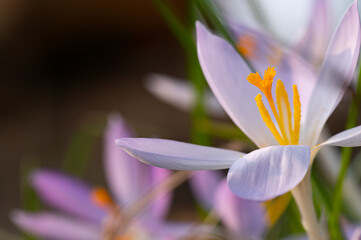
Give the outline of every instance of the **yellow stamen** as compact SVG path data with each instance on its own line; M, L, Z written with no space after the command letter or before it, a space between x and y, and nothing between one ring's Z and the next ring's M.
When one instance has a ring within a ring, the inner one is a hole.
M259 93L255 99L263 120L280 145L298 144L300 131L301 107L300 99L296 85L293 86L294 121L294 125L292 129L292 115L291 106L289 101L287 92L283 83L280 79L277 81L276 90L276 95L277 109L272 96L272 89L273 79L276 74L275 68L269 67L265 70L264 78L262 79L258 72L254 73L250 73L247 79L250 83L259 88L266 97L270 107L278 125L278 130L273 122L269 113L262 101L262 95Z
M291 144L296 145L298 144L299 140L300 131L301 113L301 107L300 98L297 87L296 85L293 85L293 97L294 113L293 118L294 116L294 126L291 139Z
M261 94L258 94L255 99L260 112L262 118L266 125L270 130L278 142L282 145L286 145L286 144L280 135L275 126L269 113L263 103Z
M256 44L257 41L256 38L250 35L246 35L246 34L240 37L238 42L237 45L238 50L242 53L241 54L245 56L246 57L251 58L255 56Z
M113 207L114 203L107 191L104 188L100 187L96 187L92 192L91 198L96 205L105 208Z
M283 135L287 140L288 144L290 143L289 140L291 139L292 129L292 116L290 104L288 99L288 95L285 89L283 82L279 79L277 82L276 89L276 98L279 114L281 120L279 124L279 126ZM287 124L287 126L284 125Z

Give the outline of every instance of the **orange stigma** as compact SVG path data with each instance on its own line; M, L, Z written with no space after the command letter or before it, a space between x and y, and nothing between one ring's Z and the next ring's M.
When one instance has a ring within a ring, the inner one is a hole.
M110 208L115 205L114 204L114 203L107 191L103 188L101 187L98 187L94 188L91 194L91 197L94 203L98 206L105 208Z
M237 47L238 49L242 55L248 58L251 58L255 56L255 53L257 40L254 36L246 34L239 36L239 42L238 40Z

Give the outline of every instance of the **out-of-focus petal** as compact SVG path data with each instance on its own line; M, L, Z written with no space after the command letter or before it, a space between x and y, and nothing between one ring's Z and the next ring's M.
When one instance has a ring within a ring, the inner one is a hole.
M327 140L318 146L325 146L329 145L331 146L350 147L356 147L361 146L361 126L359 126L341 132L331 137Z
M246 134L260 147L272 145L276 145L276 141L264 123L260 115L254 98L259 93L259 89L251 84L246 80L247 76L251 73L250 69L233 47L226 41L212 34L199 22L197 22L197 41L198 57L204 74L210 87L220 103L231 118L242 131Z
M357 228L352 235L353 236L349 239L352 240L360 240L361 238L361 228Z
M215 1L214 1L224 18L225 18L234 22L238 24L242 24L246 25L255 29L263 29L253 12L251 6L249 6L248 1L242 0L217 0Z
M203 146L186 143L171 140L144 138L123 138L116 140L117 145L142 162L158 167L176 170L206 170L225 169L230 167L234 161L240 158L243 154L243 153L235 151Z
M118 203L124 206L125 205L133 201L146 190L143 188L150 186L149 177L150 179L150 171L149 166L142 164L121 149L115 144L115 139L123 137L132 137L136 135L129 129L124 120L119 114L115 113L109 116L107 128L105 129L104 140L104 165L106 173L105 175L108 181L109 186L116 198Z
M195 92L193 87L189 81L177 79L176 78L160 74L153 74L148 76L145 83L147 90L157 97L161 100L183 111L188 112L192 111L195 103ZM215 97L210 91L205 91L205 97L204 102L206 111L213 116L218 117L223 117L226 115L223 109Z
M95 221L100 222L106 214L105 210L95 205L92 199L92 187L81 181L64 174L48 170L38 170L31 174L30 182L42 199L48 204L54 207L78 216L86 218Z
M190 179L190 185L193 193L198 202L204 207L208 210L212 209L214 206L215 195L216 187L221 181L223 177L221 172L217 171L205 170L201 171L196 171Z
M216 2L219 7L224 18L229 19L239 24L243 24L256 29L270 30L278 39L287 44L291 44L300 33L305 26L309 18L311 5L311 0L300 0L296 1L278 0L269 1L267 0L252 1L242 0L218 0Z
M215 194L215 201L216 203L215 208L218 214L222 219L225 225L232 230L245 239L259 239L263 233L265 229L266 225L265 218L265 213L261 204L261 203L253 201L240 198L233 194L228 187L226 179L219 184L219 185Z
M260 0L258 5L255 7L259 7L259 14L263 14L265 20L268 24L271 31L280 41L285 43L289 45L295 41L295 37L299 36L307 23L307 19L309 19L311 11L312 4L312 0L298 0L294 1L280 0L275 0L271 1L265 0Z
M135 136L129 129L122 118L119 114L114 114L109 117L108 125L105 134L105 160L106 174L113 193L116 195L118 201L124 206L131 203L151 188L158 184L169 176L170 172L167 170L146 165L136 160L115 144L116 138ZM150 217L157 220L165 217L169 209L171 197L170 192L156 197L144 215L144 217Z
M317 66L321 64L323 60L331 33L330 33L329 6L326 0L314 0L314 4L312 12L310 21L308 25L304 30L304 33L302 37L296 45L295 50L307 60Z
M232 192L242 198L262 201L270 199L283 194L294 188L304 177L309 167L310 155L310 149L308 146L294 145L287 145L285 146L276 146L263 148L252 152L244 156L235 162L231 167L228 174L228 184Z
M96 240L101 239L101 230L100 225L96 225L85 221L74 219L74 217L68 217L50 213L29 213L21 211L16 211L11 214L11 219L18 227L24 231L32 234L42 238L57 240Z
M150 219L154 221L157 220L164 220L167 216L170 207L172 196L172 192L167 192L169 193L163 193L158 195L153 201L150 205L149 211L150 215L149 214ZM150 169L150 179L151 187L155 187L156 186L165 180L169 177L170 177L171 173L169 170L156 167L148 166Z
M359 53L360 43L360 25L357 7L357 2L354 2L348 9L341 21L334 35L330 45L327 51L325 59L320 71L320 75L312 94L306 118L306 126L308 127L301 132L300 141L303 144L315 145L322 129L326 121L341 99L346 89L349 85L353 77Z

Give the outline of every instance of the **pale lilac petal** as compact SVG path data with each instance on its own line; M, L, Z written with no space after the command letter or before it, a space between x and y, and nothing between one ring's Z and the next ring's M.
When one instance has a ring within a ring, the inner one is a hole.
M244 24L255 29L264 30L271 32L280 40L289 44L293 42L297 36L305 26L306 21L309 17L311 4L310 0L289 1L285 0L271 0L273 1L265 0L252 1L242 0L218 0L216 2L219 7L224 18L229 19L239 24ZM254 12L256 8L259 13ZM259 21L261 16L263 22Z
M11 219L18 227L24 231L32 234L38 237L49 239L58 240L96 240L101 239L101 229L100 225L96 225L85 221L75 219L74 217L68 217L56 214L48 213L29 213L22 211L16 211L11 214Z
M244 61L230 44L224 40L210 33L201 23L197 22L197 43L198 57L204 74L210 87L220 103L227 113L240 129L256 143L260 147L278 144L263 121L261 117L254 98L259 93L259 89L248 82L246 78L252 72Z
M155 220L164 220L167 216L169 209L170 211L170 206L172 198L172 192L168 192L168 193L159 194L153 201L150 206L149 212L147 213L150 213L150 219L154 221ZM152 187L154 187L158 185L169 177L170 177L171 173L169 170L156 167L150 167L151 175L151 177L150 182Z
M281 0L260 0L251 2L258 2L257 7L259 7L260 14L262 14L266 22L269 26L270 30L280 41L285 43L289 45L294 42L296 37L299 36L307 23L307 19L309 19L311 12L312 1L308 0L299 0L295 1Z
M212 209L214 205L216 187L220 183L223 178L222 173L218 171L210 170L205 170L203 171L198 171L194 173L190 179L190 185L193 193L198 202L204 207L208 210Z
M361 238L361 227L360 227L356 229L352 235L353 236L349 239L352 240L360 240Z
M138 161L117 146L115 143L116 138L135 136L129 129L122 118L119 114L114 114L109 117L108 125L105 134L105 160L106 174L113 193L116 195L118 201L124 206L129 204L140 197L152 187L158 184L169 176L170 172L167 170L149 166ZM158 219L165 217L169 209L171 194L167 193L159 196L155 199L148 211L143 215L145 216Z
M231 192L227 184L226 179L219 184L215 196L215 201L216 203L215 208L218 214L221 218L225 226L229 228L233 231L237 233L237 235L246 239L259 239L265 231L266 226L265 217L265 213L261 203L249 200L246 200L238 197Z
M310 155L310 149L308 146L294 145L288 145L284 146L276 146L263 148L250 153L237 160L231 167L228 174L228 184L232 192L242 198L253 200L265 201L286 193L295 187L304 177L309 167Z
M307 27L304 31L304 33L302 37L296 45L295 50L307 60L317 66L321 64L323 60L331 33L330 30L329 10L328 8L329 6L326 0L315 0L311 17L310 21Z
M353 78L359 53L360 43L360 26L359 17L357 9L357 2L354 2L348 9L340 23L334 35L330 45L327 51L325 59L320 71L320 75L312 94L306 120L306 128L302 131L301 140L303 144L315 145L318 139L320 133L326 121L338 104L350 83Z
M196 95L193 87L189 81L183 80L168 76L160 74L153 74L148 76L146 80L146 87L148 91L149 91L158 98L163 101L183 111L190 112L193 110L195 103ZM217 117L224 117L225 113L223 109L213 94L209 91L205 91L204 98L205 110L211 115Z
M142 193L145 191L144 187L150 186L150 171L149 167L141 163L122 150L115 143L115 139L123 137L131 137L135 134L129 129L124 120L119 114L113 114L109 116L107 128L105 129L104 140L104 166L109 187L116 198L117 202L123 206L133 201Z
M203 146L186 143L171 140L144 138L122 138L117 140L116 141L117 145L142 162L158 167L176 170L204 170L225 169L230 167L234 161L238 159L245 154L235 151Z
M92 187L81 181L64 174L48 170L36 170L31 176L30 181L36 191L45 202L50 205L61 210L66 211L75 215L99 222L102 220L106 213L103 209L95 205L92 199Z
M248 3L248 1L242 0L243 1L237 0L217 0L215 1L214 1L221 13L225 19L229 19L238 24L244 24L255 29L262 29L261 25L254 14L251 7Z
M361 146L361 126L359 126L341 132L331 137L327 140L318 146L325 146L329 145L331 146L350 147L356 147Z

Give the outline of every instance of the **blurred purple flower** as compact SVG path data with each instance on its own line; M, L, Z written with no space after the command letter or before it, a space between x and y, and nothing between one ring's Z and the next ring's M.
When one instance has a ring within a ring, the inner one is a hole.
M134 136L127 127L120 115L114 114L110 116L104 139L104 166L107 180L114 202L104 189L92 187L86 183L73 177L58 172L47 170L38 170L33 173L30 178L31 183L43 201L59 211L55 212L46 211L38 213L31 213L20 210L14 211L11 217L14 223L23 230L47 239L72 240L83 240L100 239L105 236L120 213L145 193L170 175L170 171L146 165L135 160L114 144L115 139L121 137L129 137ZM128 227L124 237L135 239L170 239L184 235L191 225L183 223L172 223L165 220L170 206L171 193L159 194L142 213L139 218L135 219Z

